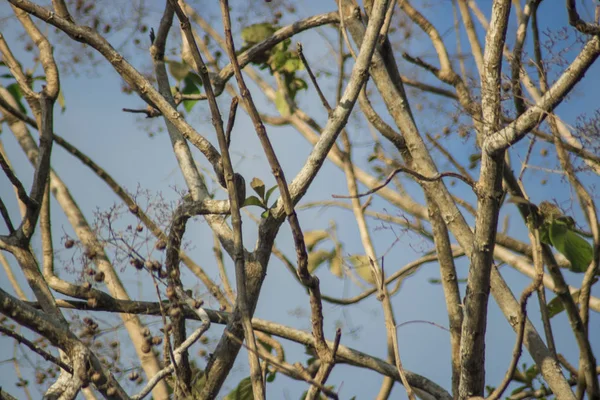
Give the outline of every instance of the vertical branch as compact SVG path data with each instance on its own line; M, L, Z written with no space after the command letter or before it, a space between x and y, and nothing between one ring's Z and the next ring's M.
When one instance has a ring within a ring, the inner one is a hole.
M467 2L469 0L458 0L458 5L462 20L464 25L471 48L471 52L474 58L477 69L480 75L482 74L483 70L483 53L479 39L476 32Z
M169 0L180 21L182 30L189 45L196 70L201 77L206 93L221 152L221 159L223 175L221 183L227 186L231 208L231 216L233 231L233 255L236 273L236 284L238 295L236 304L240 312L247 345L249 349L248 354L251 372L251 377L254 399L265 399L265 388L257 351L256 339L251 322L252 313L246 289L246 271L242 232L242 222L240 209L245 197L245 186L243 178L239 175L234 173L229 151L229 142L225 133L221 116L208 74L207 68L203 61L197 46L187 15L175 0Z
M428 203L429 207L429 219L432 227L432 231L440 268L440 274L449 320L451 352L452 378L452 394L457 397L459 390L461 361L460 357L461 331L463 320L463 314L462 303L458 286L457 273L454 261L449 234L439 209L431 199Z
M243 78L236 54L232 36L228 0L220 0L228 54L231 61L244 104L254 124L255 129L277 182L289 224L291 228L297 255L299 276L303 284L309 288L313 331L317 353L324 364L332 364L334 358L326 343L323 328L323 319L319 285L319 280L308 272L308 258L303 234L293 204L283 170L267 135L266 130ZM312 398L312 392L318 393L314 386L310 389L307 397ZM328 372L322 378L324 382Z
M477 185L478 211L476 216L473 249L467 282L461 343L461 373L459 393L459 399L465 399L472 396L483 396L485 383L485 369L481 368L485 359L485 336L487 321L487 311L496 232L501 198L504 161L504 151L490 157L485 151L482 155L480 178ZM488 31L484 56L484 70L481 78L482 84L482 136L486 137L498 130L501 112L500 93L500 79L502 55L511 4L510 0L494 1L492 12L492 22Z

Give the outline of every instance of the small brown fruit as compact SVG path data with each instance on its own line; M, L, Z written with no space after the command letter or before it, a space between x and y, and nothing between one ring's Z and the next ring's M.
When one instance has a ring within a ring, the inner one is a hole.
M172 307L169 312L170 316L174 318L180 316L181 314L181 308L180 308L176 306L174 307Z
M155 247L156 249L161 251L165 249L166 247L166 242L164 240L160 240L156 242Z
M141 347L142 352L146 354L148 354L151 350L151 345L147 343L144 343Z
M70 239L67 239L64 244L65 248L68 249L72 248L73 247L75 243L74 240Z
M163 340L162 337L158 336L154 336L152 339L152 344L156 346L161 344Z
M97 383L102 379L102 375L98 372L94 372L91 377L91 381L95 383Z
M170 299L174 299L176 296L176 290L174 286L170 284L170 285L167 286L166 291L166 296Z
M144 265L142 261L140 259L136 258L132 258L130 261L130 264L134 266L135 268L139 270L143 269Z
M101 272L96 273L94 277L94 280L99 283L104 281L105 280L105 276L104 272L100 271Z

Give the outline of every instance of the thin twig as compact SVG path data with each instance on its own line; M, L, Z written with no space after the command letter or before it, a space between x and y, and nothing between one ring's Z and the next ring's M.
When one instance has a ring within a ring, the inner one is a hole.
M457 173L451 172L445 172L439 173L435 176L429 177L424 176L417 172L405 167L399 167L391 172L383 183L366 192L358 194L357 197L362 197L370 195L378 191L386 186L391 182L395 175L401 172L407 173L413 176L419 180L430 182L437 181L445 177L449 177L456 178L464 182L472 188L475 188L475 183L468 177L463 176ZM332 195L333 198L353 198L352 196L336 195Z

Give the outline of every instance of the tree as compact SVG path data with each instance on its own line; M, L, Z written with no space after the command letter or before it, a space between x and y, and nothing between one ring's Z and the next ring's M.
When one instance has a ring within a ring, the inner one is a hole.
M0 241L1 259L7 278L0 289L2 345L19 344L5 388L16 391L11 379L30 397L31 378L47 399L102 398L120 399L213 398L225 393L227 399L277 398L294 379L301 398L424 398L600 398L593 329L600 306L596 284L600 254L600 233L594 192L600 168L598 129L600 116L591 87L600 49L600 28L587 3L495 0L481 9L475 2L331 1L332 12L318 14L321 4L310 4L311 16L284 2L217 4L168 0L161 5L57 0L43 6L28 0L9 0L1 4L8 17L0 41L1 66L0 107L4 129L0 160L4 174L0 207L5 226ZM296 328L282 322L285 307L308 307L310 322ZM362 319L377 305L377 311L359 324L366 328L354 338L352 319L335 321L336 309ZM112 127L130 126L135 115L150 134L146 139ZM122 92L107 90L115 81L108 69L119 74ZM76 78L84 74L102 76L102 85ZM408 322L422 322L412 336L403 332ZM177 165L165 185L165 165ZM432 310L444 311L445 320L433 320ZM357 368L375 371L374 376L357 375ZM97 109L77 105L99 100ZM27 166L16 149L21 148L32 167ZM235 361L250 372L235 373ZM258 160L246 160L256 150ZM298 134L311 144L302 146Z

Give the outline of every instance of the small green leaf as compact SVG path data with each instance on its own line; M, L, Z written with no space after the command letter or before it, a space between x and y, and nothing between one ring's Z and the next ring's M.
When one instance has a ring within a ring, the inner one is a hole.
M242 379L236 388L232 391L226 396L225 396L224 400L253 400L254 398L253 396L252 385L250 377L245 377L247 378Z
M14 83L6 87L7 91L11 94L17 103L19 108L22 113L26 114L27 110L26 109L22 103L22 93L18 84Z
M189 73L184 79L184 85L180 93L187 95L192 94L199 94L200 90L195 80L192 76L196 74ZM197 102L197 100L184 100L183 104L185 109L188 114Z
M251 188L257 193L260 198L264 200L265 198L265 186L262 180L258 178L254 177L256 178L253 178L250 184Z
M246 44L255 44L263 41L272 36L276 29L271 23L259 23L248 26L242 29L241 34L242 38Z
M525 385L524 385L514 389L511 393L511 395L515 395L522 392L523 391L529 387Z
M262 200L255 196L250 196L246 198L242 207L249 206L258 206L262 208L266 208Z
M268 209L266 210L262 213L261 214L261 218L264 219L265 219L269 218L270 214L270 210Z
M559 296L558 295L547 304L548 313L550 318L554 317L564 311L564 305ZM578 303L580 292L580 290L577 290L573 292L572 291L571 295L574 301Z
M278 187L276 184L275 186L271 187L266 193L265 197L265 201L267 204L269 200L271 195Z
M284 51L274 51L270 56L267 62L272 71L284 71L284 68L287 62L291 57L291 53Z
M270 383L274 381L276 377L276 371L269 371L266 378L266 381Z
M289 57L281 66L278 70L284 72L286 72L291 74L303 68L303 65L300 59L296 57Z
M593 248L590 243L578 234L572 231L569 226L569 222L561 218L553 219L549 226L549 234L550 240L553 246L571 262L571 271L579 273L585 272L593 259Z
M291 115L291 108L287 101L285 94L285 93L280 90L278 90L276 94L275 100L275 104L277 109L280 113L282 116L286 117L290 115Z

